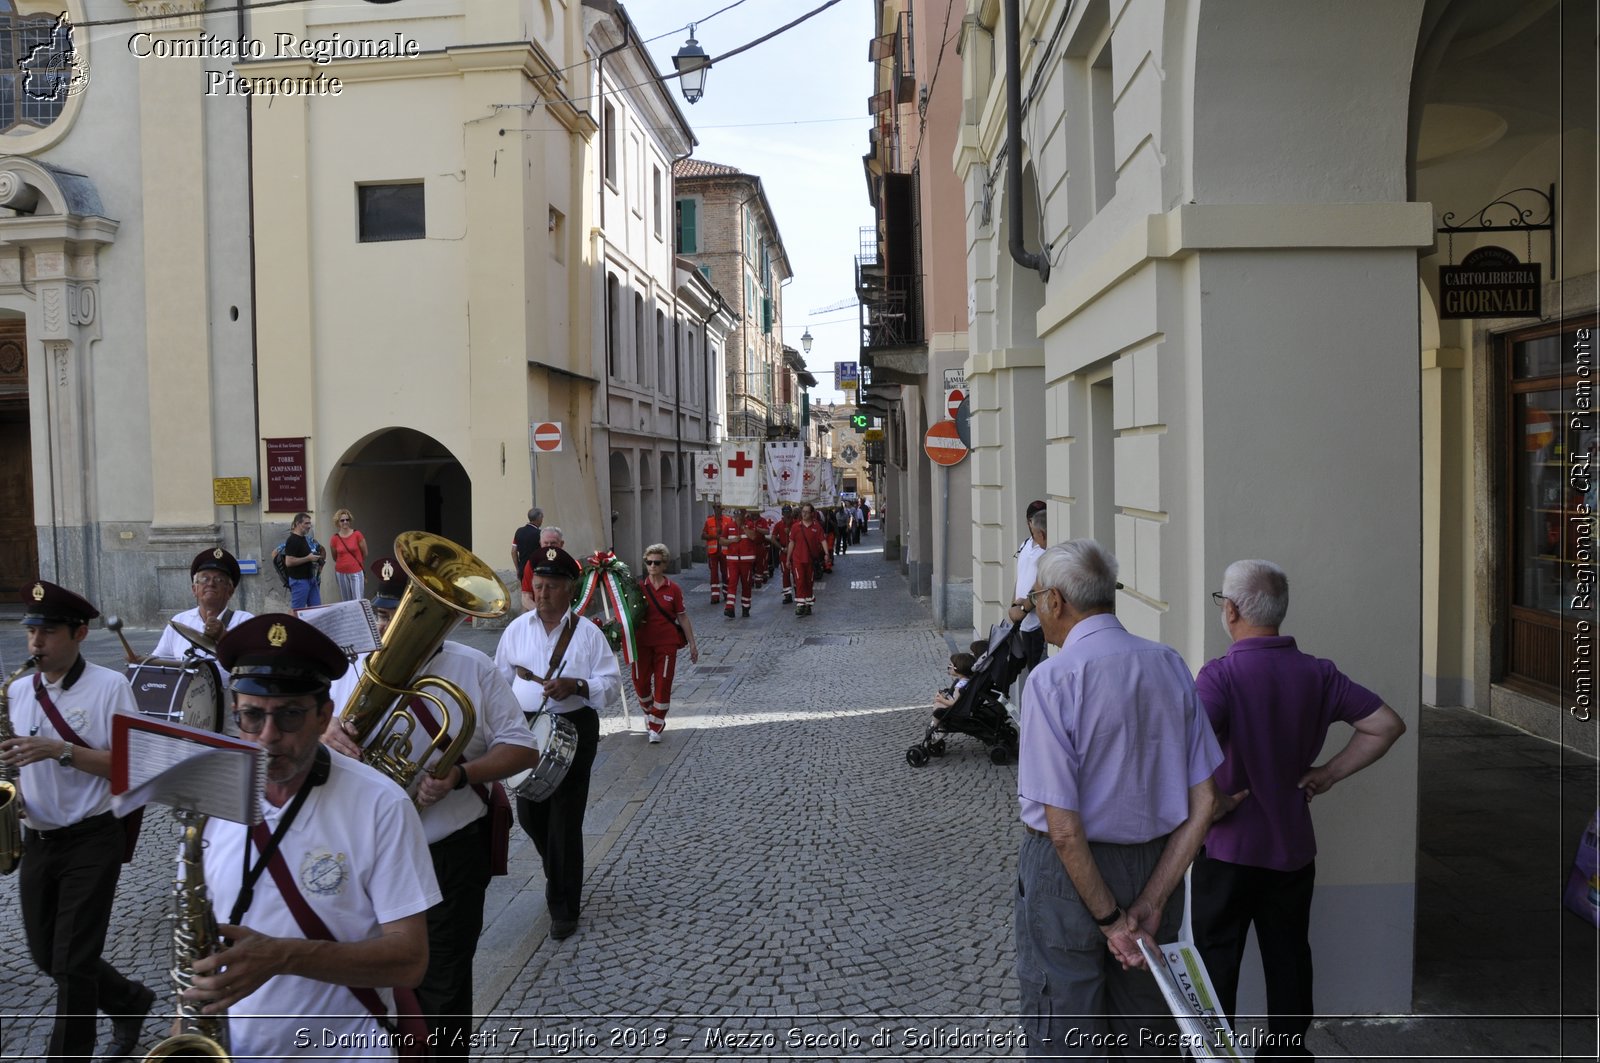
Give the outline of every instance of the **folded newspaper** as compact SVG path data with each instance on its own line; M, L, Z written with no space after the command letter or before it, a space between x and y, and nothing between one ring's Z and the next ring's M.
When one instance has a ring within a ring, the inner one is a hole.
M1141 938L1140 948L1179 1027L1184 1052L1198 1061L1241 1061L1245 1059L1239 1050L1227 1018L1218 1005L1216 993L1200 955L1191 941L1183 940L1160 946L1158 952Z

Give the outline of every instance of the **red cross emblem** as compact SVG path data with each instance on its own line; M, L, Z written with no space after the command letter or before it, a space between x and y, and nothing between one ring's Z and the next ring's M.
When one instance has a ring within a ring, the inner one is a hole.
M734 469L737 477L742 478L747 470L753 467L754 463L749 460L743 450L738 450L735 457L728 465Z
M786 483L791 477L791 473L786 469L780 473L780 479Z
M713 479L717 477L720 468L714 463L708 463L702 470L703 476L707 479Z

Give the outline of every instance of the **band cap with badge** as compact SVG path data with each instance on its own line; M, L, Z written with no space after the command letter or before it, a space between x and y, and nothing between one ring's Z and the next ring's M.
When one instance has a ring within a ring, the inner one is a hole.
M100 616L99 611L84 598L54 583L39 580L23 590L20 599L26 609L20 624L33 627L65 624L74 627L81 626Z
M532 571L534 575L554 576L575 581L580 578L581 569L577 561L564 550L557 547L545 547L533 562Z
M377 591L372 601L373 608L392 612L397 610L409 583L409 578L394 556L387 555L374 560L369 567L369 572L376 583Z
M191 563L190 570L191 579L203 571L214 570L226 575L233 586L237 588L241 577L241 569L235 556L221 546L199 552Z
M217 660L228 675L228 688L235 692L268 697L290 696L326 692L333 681L348 669L348 661L337 645L315 627L289 614L263 614L246 621L228 632L217 644Z

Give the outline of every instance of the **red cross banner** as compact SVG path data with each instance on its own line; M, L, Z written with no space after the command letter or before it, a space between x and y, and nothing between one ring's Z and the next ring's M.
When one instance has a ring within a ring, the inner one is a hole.
M698 500L719 501L721 497L721 453L711 451L702 451L694 453L694 464L696 481L696 496Z
M805 500L804 489L805 460L803 444L797 440L770 442L766 443L767 479L771 499L781 503L799 503Z
M757 508L760 504L761 467L759 460L759 443L754 441L731 441L723 443L721 464L722 504L729 508Z

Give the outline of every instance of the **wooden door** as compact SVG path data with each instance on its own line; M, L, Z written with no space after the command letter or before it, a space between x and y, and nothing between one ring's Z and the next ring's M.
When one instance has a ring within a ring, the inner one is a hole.
M22 588L38 578L38 563L31 476L32 457L28 405L25 323L20 319L4 319L0 321L0 600L12 601Z

